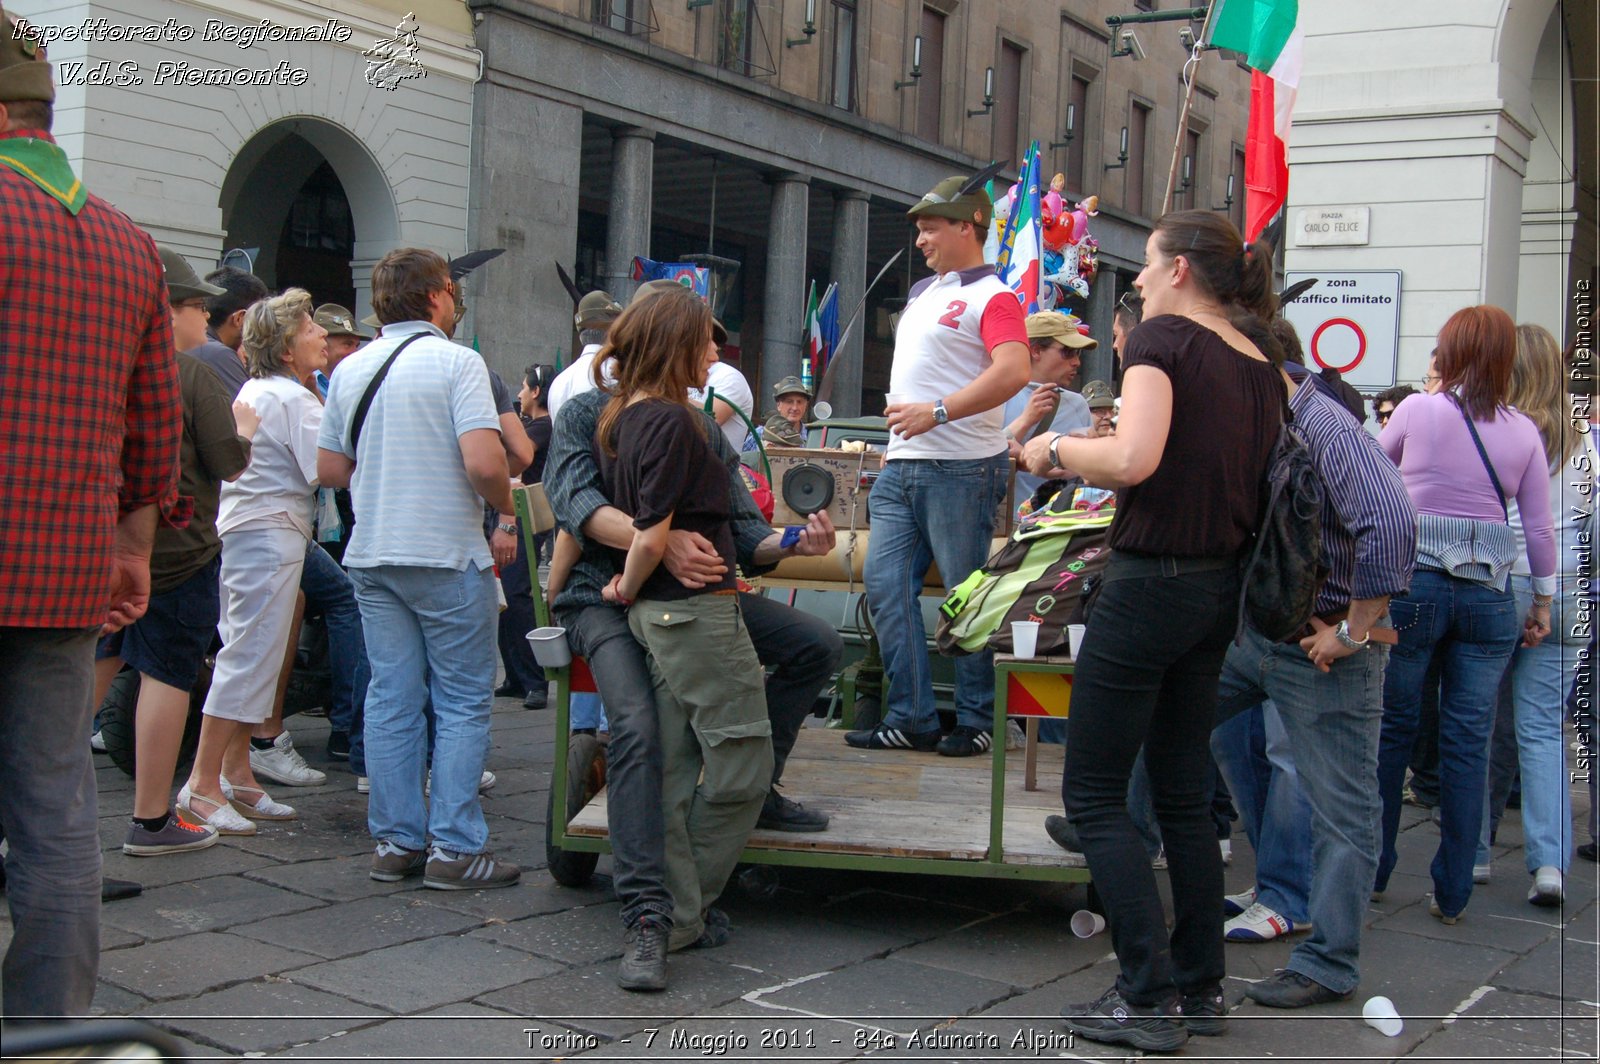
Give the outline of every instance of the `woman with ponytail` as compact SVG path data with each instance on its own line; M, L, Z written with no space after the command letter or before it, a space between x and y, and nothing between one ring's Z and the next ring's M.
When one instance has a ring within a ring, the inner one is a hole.
M1106 910L1121 973L1114 987L1095 1002L1064 1009L1067 1027L1086 1038L1159 1051L1175 1050L1191 1033L1222 1034L1223 874L1210 807L1213 786L1209 744L1223 659L1238 624L1240 555L1260 523L1261 487L1287 402L1280 347L1268 328L1278 304L1272 288L1270 245L1245 245L1231 223L1210 212L1188 211L1163 215L1147 243L1144 268L1134 283L1143 298L1144 317L1123 346L1123 403L1116 436L1104 438L1039 437L1026 447L1025 462L1038 475L1083 477L1092 485L1118 489L1118 511L1109 535L1113 551L1077 662L1062 796ZM1171 876L1175 922L1169 936L1150 860L1126 810L1127 780L1143 746Z

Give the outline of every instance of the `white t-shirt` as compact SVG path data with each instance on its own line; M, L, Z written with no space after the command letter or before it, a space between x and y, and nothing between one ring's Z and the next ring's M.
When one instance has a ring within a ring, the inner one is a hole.
M728 364L719 361L709 367L707 378L708 387L715 392L716 398L737 408L748 418L753 418L754 398L748 383L741 372ZM732 415L720 427L729 444L736 453L742 450L743 444L750 431L744 419ZM692 389L689 394L692 401L703 407L706 392L699 389Z
M1061 434L1090 427L1092 419L1087 403L1081 394L1067 389L1061 389L1055 415L1046 431ZM1014 510L1030 497L1042 482L1042 478L1027 472L1019 466L1015 476L1012 506ZM1022 413L1033 393L1040 385L1030 384L1005 404L1003 425L1008 425ZM1030 436L1019 441L1025 445Z
M487 570L493 564L483 533L483 503L466 474L458 438L472 429L501 430L487 370L478 353L447 340L436 327L420 321L387 325L381 338L346 358L333 376L318 446L356 460L351 489L357 521L343 561L348 566L410 565L464 571L470 563ZM419 331L428 334L401 352L375 394L356 449L350 445L349 425L370 381L399 343Z
M557 414L561 405L574 396L593 389L592 366L595 357L601 348L599 344L591 344L584 347L578 358L551 382L544 404L553 418ZM611 379L609 372L606 379Z
M1013 341L1028 344L1021 306L1012 290L996 277L992 266L982 266L929 278L913 288L911 301L902 313L897 331L889 390L907 402L935 402L967 386L993 364L989 353L1000 344ZM990 457L1006 451L1004 406L941 425L908 440L892 433L885 459L974 459Z
M235 482L222 482L217 523L218 534L226 534L249 524L290 525L310 539L315 499L318 437L324 414L323 406L314 395L299 382L287 376L248 379L235 398L252 404L261 420L253 440L249 465Z

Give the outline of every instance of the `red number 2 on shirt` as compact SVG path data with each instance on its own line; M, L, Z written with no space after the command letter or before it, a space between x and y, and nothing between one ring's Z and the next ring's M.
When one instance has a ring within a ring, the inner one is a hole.
M960 316L967 310L967 302L960 300L955 300L949 304L944 315L938 319L938 324L955 329L960 329Z

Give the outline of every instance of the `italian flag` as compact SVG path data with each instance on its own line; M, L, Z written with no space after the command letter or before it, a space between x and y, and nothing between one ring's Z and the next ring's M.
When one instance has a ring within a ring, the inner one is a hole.
M1209 44L1241 53L1252 70L1251 105L1246 144L1245 185L1245 238L1253 242L1286 204L1288 180L1287 148L1293 106L1302 69L1303 35L1298 26L1298 0L1220 0L1220 9L1214 13Z
M996 264L996 275L1015 292L1026 315L1039 311L1042 246L1039 144L1034 140L1029 148L1020 171L1017 196L999 243Z
M818 303L814 279L810 284L803 326L804 332L805 353L801 363L801 376L803 384L810 388L821 368L819 364L822 347L822 338L818 314Z

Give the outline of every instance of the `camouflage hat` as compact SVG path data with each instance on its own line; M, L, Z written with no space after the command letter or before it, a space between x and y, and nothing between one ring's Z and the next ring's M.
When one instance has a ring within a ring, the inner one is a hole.
M956 195L969 179L961 177L950 177L940 182L906 213L913 219L920 217L941 217L956 221L964 221L986 229L992 217L993 205L987 192L981 187L960 196Z
M37 101L54 102L55 92L50 65L46 60L44 47L31 35L19 35L11 17L0 7L0 102Z
M1097 380L1086 383L1083 387L1081 393L1091 411L1097 409L1113 408L1115 404L1115 399L1111 386L1104 381Z
M799 377L789 374L772 387L775 400L791 394L802 394L809 400L814 397L812 390L803 383Z
M683 289L694 292L689 286L665 279L657 279L640 284L630 299L629 307L639 304L648 297L663 292L671 291L675 289ZM712 323L712 336L715 343L720 346L728 343L728 334L724 325L713 316Z
M1025 322L1026 331L1030 340L1045 339L1056 339L1069 349L1092 349L1098 346L1097 341L1085 334L1080 328L1080 321L1075 316L1057 311L1042 311L1028 315Z
M351 311L340 305L327 303L316 307L313 316L315 322L326 330L329 336L350 336L364 340L372 338L357 328Z
M226 290L201 280L192 266L177 249L158 243L157 247L162 264L169 295L169 301L174 303L191 298L214 296L224 294Z
M602 290L594 290L583 296L578 305L574 317L575 325L580 329L607 325L617 317L623 309L610 294Z

